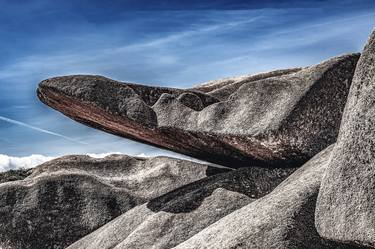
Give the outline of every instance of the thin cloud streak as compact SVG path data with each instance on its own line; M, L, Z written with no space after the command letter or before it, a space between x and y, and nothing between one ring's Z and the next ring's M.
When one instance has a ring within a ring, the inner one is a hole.
M45 71L56 71L61 70L61 74L70 74L69 69L67 72L65 67L61 67L61 65L68 65L68 68L75 68L76 71L82 71L86 73L90 73L105 67L99 61L106 61L110 58L115 61L122 57L126 58L129 52L133 55L132 58L135 58L134 54L143 54L148 48L156 51L166 47L171 51L171 45L175 44L185 39L190 40L199 37L206 37L213 33L224 33L229 31L233 32L235 29L254 22L263 16L259 15L248 19L246 15L242 16L244 20L229 22L222 20L222 23L208 25L195 29L190 29L179 32L175 32L165 37L158 37L134 44L103 49L98 52L96 48L89 48L85 51L78 51L59 53L36 54L25 57L10 65L0 71L0 80L7 80L9 81L20 80L32 73L38 72L42 68L49 69ZM168 60L164 60L165 64L170 64ZM158 56L158 63L161 63L160 56ZM71 74L75 73L74 69ZM172 56L166 57L173 58ZM90 36L90 34L85 35Z
M51 135L76 143L87 145L86 143L79 141L76 140L72 138L65 136L61 134L57 133L47 130L36 127L19 121L7 118L3 116L0 116L0 120L13 124L25 127L39 132Z
M145 48L154 47L158 48L158 47L167 45L173 42L176 42L186 38L203 35L207 35L207 33L214 32L223 32L226 30L235 28L243 25L252 23L261 17L259 16L245 20L233 22L225 23L214 25L207 25L206 27L202 27L194 30L189 30L175 33L166 37L161 38L157 38L153 40L138 44L123 46L125 47L121 47L114 51L112 48L110 51L110 53L126 51L133 51L136 49L141 49Z

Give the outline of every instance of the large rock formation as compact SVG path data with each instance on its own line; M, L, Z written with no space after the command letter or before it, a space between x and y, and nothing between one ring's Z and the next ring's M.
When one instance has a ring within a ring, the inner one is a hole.
M347 243L375 246L375 124L375 30L365 47L358 64L355 74L345 110L337 144L334 149L331 161L323 181L318 201L316 216L316 225L320 234L326 238Z
M38 89L38 96L45 103L72 118L87 125L121 136L152 144L194 157L233 167L269 165L275 166L279 165L298 166L336 140L342 113L359 54L351 54L331 59L315 66L302 69L281 70L256 76L239 78L221 82L214 82L186 90L145 86L128 83L122 83L99 76L70 76L53 78L41 82Z
M375 247L375 141L375 30L362 54L350 54L333 58L311 67L279 70L256 75L233 77L202 84L189 89L154 87L116 81L100 76L77 75L52 78L41 82L37 91L38 97L45 103L75 120L95 128L236 169L220 168L193 162L165 157L145 158L114 155L101 159L96 159L86 156L66 156L43 164L34 169L0 173L0 249L61 249L112 249L171 249L246 249L346 249Z
M67 156L45 163L32 170L32 174L23 180L4 183L0 184L0 248L6 249L65 248L72 243L134 207L166 193L174 189L189 183L226 170L213 168L202 164L165 157L159 157L146 159L119 155L113 155L102 159L96 159L86 156Z
M332 148L332 146L320 153L291 175L275 189L271 193L260 199L226 216L176 247L176 249L202 249L204 248L215 249L249 248L254 249L305 249L352 248L326 241L319 236L314 225L314 215L316 200L318 193L321 179L327 166Z
M147 249L151 248L168 249L173 247L184 241L231 212L267 194L289 175L295 169L267 169L253 167L255 168L245 168L225 173L218 174L189 184L148 202L129 211L69 247L69 249L94 249L99 248L103 249L118 248Z

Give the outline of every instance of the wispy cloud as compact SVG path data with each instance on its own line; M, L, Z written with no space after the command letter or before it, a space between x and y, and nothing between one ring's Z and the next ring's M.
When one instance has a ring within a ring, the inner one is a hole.
M18 157L1 154L0 155L0 172L11 170L23 169L27 169L35 167L41 164L54 159L57 158L52 156L47 156L38 154L34 154L29 156ZM109 152L111 153L106 153L96 154L92 153L87 155L94 158L101 158L114 154L122 154L118 152Z
M204 35L208 35L214 32L218 33L228 31L228 30L237 28L241 26L249 24L254 22L262 16L257 16L255 17L248 17L243 20L230 22L225 22L218 24L208 25L194 29L186 30L179 32L174 33L165 37L158 38L148 41L141 43L126 46L115 49L115 51L111 50L111 52L129 51L130 50L132 51L140 49L151 48L160 48L161 46L165 46L171 43L180 41L184 39L187 39Z
M0 154L0 172L9 171L9 170L26 169L33 168L46 162L54 159L59 157L57 156L47 156L39 154L33 154L29 156L21 156L19 157L15 156L11 156L3 154ZM150 153L144 154L146 153L136 154L132 156L139 157L143 157L148 158L158 156L163 156L172 157L204 164L207 164L207 162L170 152L167 152L162 155L159 153ZM115 154L124 155L123 153L119 152L109 152L105 153L88 153L84 154L94 158L103 158L107 156ZM218 167L222 167L223 166L215 165L210 163L210 165Z
M101 74L122 80L150 83L157 82L175 86L174 82L193 84L214 77L228 76L238 73L252 73L278 67L296 66L291 61L281 57L280 53L292 49L293 54L299 52L304 48L314 49L317 43L327 41L332 43L336 37L346 36L346 40L334 50L330 50L329 56L334 55L347 44L352 40L360 45L363 41L357 42L368 35L367 27L372 25L368 18L375 16L375 12L367 11L350 14L345 13L316 20L306 20L289 24L294 17L286 14L288 10L253 11L232 11L221 16L215 12L205 14L214 16L208 25L200 22L185 28L172 30L166 34L162 33L153 34L145 40L128 39L129 44L119 44L108 47L101 47L89 46L75 50L74 45L65 51L32 54L7 65L0 70L0 80L16 82L33 77L45 78L54 75L82 73L89 74ZM307 61L303 65L319 62L313 58L307 62L308 53L300 55L301 60ZM91 40L92 33L79 35L82 40ZM276 59L269 55L260 57L260 53L273 53L277 58L278 63L272 64ZM99 43L109 37L99 36L95 38ZM357 35L349 35L354 33L363 33L362 37ZM277 22L286 24L280 26ZM302 14L306 10L300 9ZM167 74L173 70L174 74ZM319 49L325 49L321 45Z
M86 145L86 143L79 141L78 141L75 139L65 136L61 134L57 133L47 130L36 127L25 123L2 116L0 116L0 120L13 124L17 125L30 129L47 134L61 138L72 142L81 144Z
M133 71L139 70L139 63L147 64L148 70L148 74L155 73L151 71L156 67L161 69L154 69L159 74L164 74L161 68L178 65L178 59L185 51L176 51L176 47L185 44L190 44L189 47L201 42L204 47L209 44L203 42L211 36L235 33L237 29L243 28L263 17L255 11L238 11L238 13L228 14L218 17L209 24L204 24L198 23L187 28L173 31L166 35L162 34L157 34L150 38L141 41L135 40L126 45L120 44L106 48L101 48L89 46L76 50L70 47L65 51L41 53L32 54L19 59L8 65L0 70L0 80L15 82L21 81L34 75L44 78L53 75L83 73L92 74L97 73L104 74L114 72L125 72L129 71L123 80L134 78L133 74L139 74ZM92 33L84 33L79 35L82 40L91 40ZM107 40L109 37L99 36L94 39L101 40ZM232 17L236 20L228 21ZM138 68L131 72L133 68ZM156 78L151 75L150 78Z
M36 154L28 156L22 157L14 157L6 155L0 154L0 172L11 170L24 169L32 168L45 162L54 159L54 157L50 157Z

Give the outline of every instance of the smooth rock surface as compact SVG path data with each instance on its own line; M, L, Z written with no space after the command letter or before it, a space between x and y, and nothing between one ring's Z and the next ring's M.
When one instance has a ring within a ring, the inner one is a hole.
M94 249L99 248L104 249L115 248L150 249L148 248L168 249L179 244L226 215L239 208L270 192L284 179L294 171L294 169L267 169L253 167L255 168L245 168L225 173L218 174L189 184L148 202L129 211L70 246L69 249Z
M319 233L329 239L353 244L368 245L375 248L375 130L375 30L365 47L358 64L355 74L345 110L337 144L334 149L331 161L323 181L316 212L316 225Z
M140 158L121 155L113 155L101 159L97 159L86 156L67 156L47 162L32 170L32 174L23 180L8 182L0 184L0 249L23 249L64 248L137 205L141 204L181 186L217 173L225 171L224 169L217 169L203 164L165 157L147 158Z
M340 245L323 240L318 234L314 225L314 215L316 200L319 189L320 181L328 163L332 147L332 145L317 155L290 176L269 194L231 213L176 247L176 249L241 249L249 248L254 249L318 249L335 248L354 248Z
M275 166L279 165L300 166L310 158L336 140L340 122L353 74L359 55L351 54L331 59L314 66L302 69L281 70L263 74L207 84L186 90L145 86L128 83L122 83L100 76L69 76L52 78L41 82L38 89L38 96L43 102L70 117L82 123L117 135L151 144L194 157L231 167L264 166Z

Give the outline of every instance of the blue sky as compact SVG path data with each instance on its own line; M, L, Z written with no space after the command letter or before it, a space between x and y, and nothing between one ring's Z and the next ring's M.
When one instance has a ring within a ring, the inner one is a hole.
M273 1L269 0L257 1L158 1L154 0L108 1L75 1L39 0L29 1L0 0L0 154L19 157L34 154L53 156L68 154L120 152L136 155L144 153L148 155L165 154L162 150L110 135L84 126L73 121L40 103L36 98L35 91L38 82L52 76L71 74L99 74L119 80L175 87L188 87L197 83L228 76L260 72L280 68L310 65L340 54L360 51L375 24L375 4L373 0L365 1L344 0L338 1Z

